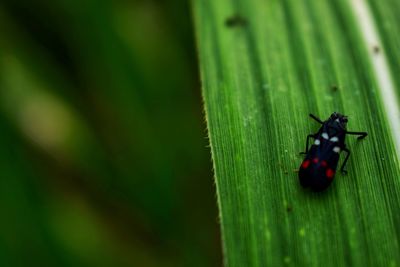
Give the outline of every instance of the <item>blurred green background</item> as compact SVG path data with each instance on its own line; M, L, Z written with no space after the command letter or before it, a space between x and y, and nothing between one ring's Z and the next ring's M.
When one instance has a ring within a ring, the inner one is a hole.
M208 149L201 105L201 97L189 2L174 0L65 0L53 1L3 0L0 4L0 171L0 206L2 213L0 224L0 266L220 266L222 261L211 162Z

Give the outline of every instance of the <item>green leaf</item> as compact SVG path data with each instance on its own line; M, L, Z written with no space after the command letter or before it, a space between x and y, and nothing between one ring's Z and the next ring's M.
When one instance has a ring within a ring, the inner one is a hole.
M386 52L390 65L392 72L393 78L397 85L397 92L400 96L400 76L395 74L397 74L400 72L400 48L400 30L398 26L400 22L399 10L400 8L400 1L390 0L378 1L368 0L371 7L371 10L376 19L377 23L377 27L382 37L383 45L382 47L376 47L381 51Z
M281 1L236 0L231 1L194 0L194 9L206 115L214 167L226 266L395 266L400 264L399 243L400 174L398 153L395 146L393 125L384 102L385 97L382 84L363 32L363 22L356 15L355 5L346 0L328 1L287 0ZM325 120L334 110L349 115L349 130L368 131L369 136L361 142L350 136L345 140L352 153L347 166L348 176L337 173L335 180L328 190L317 194L304 189L299 184L297 170L302 160L298 153L304 150L306 135L318 131L318 125L307 116L311 112Z

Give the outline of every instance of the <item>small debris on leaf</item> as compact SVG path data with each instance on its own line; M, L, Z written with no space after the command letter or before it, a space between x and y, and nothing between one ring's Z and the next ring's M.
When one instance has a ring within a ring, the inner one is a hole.
M232 16L227 18L225 22L225 25L228 27L243 27L247 25L247 20L238 14L236 14Z

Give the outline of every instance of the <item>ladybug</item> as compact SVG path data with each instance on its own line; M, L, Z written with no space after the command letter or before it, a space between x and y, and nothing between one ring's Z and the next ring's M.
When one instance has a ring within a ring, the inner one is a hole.
M308 115L322 125L317 133L308 135L306 142L306 151L299 153L306 155L300 167L299 174L299 178L301 186L310 188L315 191L323 191L330 185L334 178L339 160L339 154L343 151L347 153L346 157L340 169L342 174L346 174L348 172L344 169L350 155L350 151L346 148L345 141L346 135L358 135L358 141L366 137L368 133L366 132L355 132L347 131L346 128L348 120L347 116L334 112L327 121L323 121L311 113ZM311 137L315 140L310 149L309 148L309 143Z

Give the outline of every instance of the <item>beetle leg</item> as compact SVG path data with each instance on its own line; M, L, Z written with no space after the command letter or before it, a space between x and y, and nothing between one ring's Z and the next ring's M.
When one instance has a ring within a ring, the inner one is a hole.
M315 138L315 135L314 134L311 134L307 135L306 145L306 149L305 152L300 152L300 155L307 154L309 149L308 150L309 145L309 141L310 137Z
M343 174L347 174L347 171L345 170L344 169L350 155L350 151L346 148L344 148L341 150L347 152L346 158L345 159L340 169L341 173Z
M360 136L356 139L360 140L366 137L368 134L367 132L352 132L346 131L346 134L353 135L358 135Z
M325 123L320 119L314 115L310 113L309 116L318 122L318 123L323 124Z

